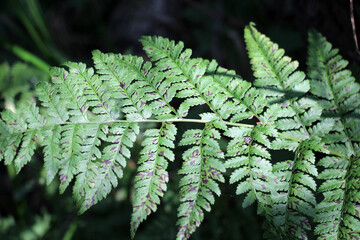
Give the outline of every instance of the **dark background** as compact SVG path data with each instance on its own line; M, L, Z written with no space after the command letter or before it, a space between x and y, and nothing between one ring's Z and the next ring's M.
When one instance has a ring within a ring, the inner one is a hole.
M0 0L0 62L7 62L11 65L24 60L24 54L19 54L14 51L14 47L19 47L43 60L47 65L55 66L67 61L82 61L92 67L91 50L98 49L103 52L128 53L145 56L137 39L144 35L160 35L178 41L183 41L186 47L193 49L194 56L217 60L223 67L234 69L246 80L252 80L252 74L243 40L243 29L251 21L256 23L258 30L265 34L285 49L287 55L300 62L300 69L306 71L307 33L311 28L315 28L325 36L348 62L354 74L359 80L359 56L356 52L356 47L350 19L350 1L346 0L213 0L206 1L186 0L136 0L128 1L100 0ZM59 183L55 181L48 187L44 182L44 173L40 152L30 164L22 170L21 174L15 177L11 166L0 165L0 235L2 239L129 239L133 175L135 171L136 154L129 162L128 168L117 189L113 190L110 196L81 216L77 216L77 210L72 201L70 188L60 197L57 188ZM235 188L223 189L223 196L218 198L211 214L206 214L204 222L191 239L261 239L261 227L262 219L257 216L255 207L245 209L241 209L241 197L234 196ZM135 239L174 239L176 232L176 210L178 205L176 169L179 167L175 164L168 167L173 177L170 181L169 191L165 196L157 213L152 215L140 228ZM360 29L360 0L354 0L355 25ZM43 76L44 72L33 67L31 59L28 64L36 76ZM15 84L13 80L1 87L2 94ZM27 89L33 89L30 84Z

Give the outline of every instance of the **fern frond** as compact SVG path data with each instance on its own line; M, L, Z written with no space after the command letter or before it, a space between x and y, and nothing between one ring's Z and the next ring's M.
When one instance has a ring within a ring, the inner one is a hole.
M276 184L275 186L276 190L271 198L274 202L273 211L275 225L281 227L284 238L308 239L306 231L311 229L310 223L307 216L313 218L316 202L313 192L316 191L316 184L313 177L318 175L315 165L315 156L313 151L326 151L321 138L332 129L333 121L329 120L316 122L320 119L322 109L317 102L310 98L303 97L308 91L310 87L308 80L305 80L305 73L296 70L298 63L290 58L284 55L284 50L279 49L278 45L270 41L270 39L258 32L252 24L245 29L245 38L249 55L256 79L255 85L265 89L265 93L275 101L281 103L281 108L277 113L277 119L274 125L279 132L279 134L286 135L288 139L278 138L273 141L271 145L271 149L284 149L296 152L294 160L285 161L278 163L274 166L274 171Z
M98 51L93 51L93 57L94 63L98 73L101 74L100 79L106 84L108 91L112 93L112 98L119 99L118 106L125 115L126 119L131 120L137 120L150 118L151 114L151 109L146 103L146 99L143 99L144 95L147 91L146 88L142 88L143 84L134 83L134 78L128 76L133 73L127 68L125 68L119 64L118 58L122 58L122 56L117 56L113 54L105 54Z
M36 90L36 92L39 99L44 109L42 109L47 117L46 121L49 123L57 124L61 123L65 123L69 118L69 116L64 105L64 101L61 101L61 99L59 95L55 92L55 90L52 85L46 82L41 82L37 85Z
M215 140L220 138L220 132L215 128L213 123L207 123L203 130L194 129L188 130L184 134L182 140L180 141L180 145L195 145L184 152L183 156L184 162L182 168L179 172L180 174L184 174L184 176L180 181L181 190L180 191L180 197L181 203L178 210L179 221L178 219L179 230L177 235L177 239L188 239L190 236L200 224L204 217L203 210L210 211L211 209L210 204L214 204L215 199L213 193L219 196L221 192L219 186L215 181L225 182L221 173L225 171L224 165L220 159L224 158L224 154L220 149L218 142Z
M212 81L207 78L202 77L205 73L207 69L208 61L200 58L191 58L192 51L188 49L183 50L184 44L181 42L175 44L175 42L161 37L144 37L140 40L144 49L159 69L163 70L168 75L168 79L177 82L181 82L176 84L178 91L176 97L185 99L179 106L178 112L181 117L186 117L190 108L199 105L206 104L221 120L222 116L220 112L221 104L224 100L216 99L215 96L221 97L221 95L215 95L218 91L217 86L212 84Z
M174 161L175 156L171 149L175 147L174 142L176 133L176 129L175 125L164 122L160 128L161 129L149 129L143 134L147 137L143 142L144 149L141 152L142 155L137 164L141 164L138 169L138 173L135 179L135 200L133 204L133 210L131 224L131 230L132 236L133 238L140 223L147 218L147 217L152 211L155 212L159 203L160 205L160 200L167 188L168 174L166 170L168 165L168 161Z
M258 115L262 112L266 104L266 100L262 96L256 89L251 86L251 83L243 80L233 71L228 70L217 65L216 61L211 61L206 71L205 75L201 80L201 82L208 81L207 90L208 91L207 96L213 96L212 99L214 108L220 113L223 120L225 120L231 117L230 122L238 122L245 119L250 119L254 117L258 118L260 120Z
M0 126L0 160L4 160L5 164L14 164L18 173L31 159L37 146L43 146L47 185L59 175L61 193L71 185L74 200L82 213L106 197L122 177L126 162L131 157L131 149L140 131L140 124L159 124L160 128L152 128L145 131L134 188L133 213L131 219L131 234L133 238L141 223L152 213L156 211L166 190L169 179L167 169L169 161L176 159L174 153L176 130L175 123L187 122L201 124L203 128L186 130L180 140L179 145L188 147L182 156L184 161L180 170L180 205L178 209L178 230L177 239L188 239L204 219L204 210L210 211L216 195L222 194L218 182L224 182L223 174L227 168L232 169L230 183L237 183L236 195L244 195L243 208L256 202L259 215L264 215L265 236L280 239L307 239L312 235L307 233L313 229L320 239L336 239L359 238L360 227L360 184L360 142L360 86L345 68L347 64L324 38L316 32L310 33L309 68L310 81L305 79L305 74L297 69L299 63L284 55L284 51L250 24L245 30L245 39L255 78L254 86L240 77L233 71L222 68L216 62L191 57L193 51L184 48L184 44L160 37L143 37L141 41L150 61L146 61L141 57L93 51L94 68L87 68L85 64L68 62L65 68L51 68L52 83L38 82L36 93L42 108L37 108L34 100L1 113ZM294 157L280 162L270 155L277 150L289 150ZM220 147L221 135L230 138L225 154ZM191 113L199 114L196 119L186 118L193 107L201 106ZM318 161L316 152L320 152L324 157ZM318 226L313 228L314 220Z
M53 127L50 127L44 131L44 139L43 144L44 148L43 153L44 151L44 166L46 170L46 181L48 185L50 184L58 172L59 168L60 168L61 152L60 138L61 136L61 126L57 125Z
M86 107L90 109L92 113L96 114L94 121L99 121L112 120L118 117L110 110L114 109L114 100L109 98L111 97L110 91L106 91L106 85L102 81L97 74L94 74L93 68L86 69L86 64L81 63L68 62L64 64L69 67L69 78L73 79L73 80L78 82L78 84L83 90L82 94L86 100Z
M88 112L87 114L88 105L86 104L86 100L83 96L83 90L77 82L75 78L75 80L69 76L69 72L62 68L53 68L49 70L52 77L52 81L60 94L62 99L65 103L67 109L70 116L70 120L74 122L88 122Z
M126 158L130 158L130 149L133 145L139 132L139 127L137 123L115 123L108 132L112 133L104 140L110 144L104 148L101 154L101 157L94 162L89 162L89 165L83 166L87 168L88 175L86 178L87 185L85 185L86 189L84 190L85 196L81 194L84 200L80 209L80 214L104 198L110 193L112 187L116 187L118 183L118 178L122 178L123 173L122 169L126 166Z
M333 156L329 156L324 158L319 161L319 166L326 168L319 174L319 178L324 180L318 191L323 192L324 198L320 204L316 208L317 214L315 219L318 223L314 233L318 234L320 239L348 239L360 237L360 217L357 210L359 205L360 185L358 181L360 174L357 169L359 168L359 138L358 127L360 124L360 118L351 116L359 109L360 104L359 100L360 96L359 92L360 86L351 75L350 71L345 69L348 63L339 55L337 49L333 49L331 44L319 33L315 31L310 31L309 37L308 75L312 78L311 85L311 92L319 98L319 102L324 109L323 117L335 119L335 124L332 132L325 136L324 141L328 144L328 148L337 150L343 153L345 157Z
M276 101L281 102L289 99L296 98L305 94L309 89L309 82L305 78L305 73L296 70L298 66L298 61L291 61L291 57L284 56L284 50L279 48L277 44L271 42L269 38L257 31L253 24L251 24L245 28L245 39L249 56L251 60L251 64L253 65L254 75L256 78L255 85L264 89L266 94L273 97Z

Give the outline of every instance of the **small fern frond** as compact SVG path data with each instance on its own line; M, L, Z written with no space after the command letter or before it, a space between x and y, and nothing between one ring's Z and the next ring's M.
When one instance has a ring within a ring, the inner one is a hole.
M105 140L109 145L102 149L101 157L87 164L83 165L88 174L86 178L84 195L80 194L83 200L80 212L81 213L85 211L106 197L110 192L112 188L117 186L118 182L117 178L122 178L123 174L123 169L126 165L126 159L130 158L131 154L129 149L133 146L140 129L138 123L116 123L110 128L109 133ZM106 133L107 130L101 129L102 132Z
M46 183L49 185L52 181L58 172L60 167L61 153L61 147L60 143L61 131L62 130L61 126L57 125L53 127L50 127L44 130L44 139L43 143L44 149L44 166L46 170Z
M169 178L166 170L168 165L168 161L174 161L175 156L171 149L175 147L174 142L176 133L176 129L175 125L164 122L159 129L149 129L143 134L147 137L142 143L144 147L141 153L141 157L137 164L141 164L138 169L138 173L135 179L135 199L133 205L133 210L131 224L131 233L133 238L140 223L145 220L150 213L157 211L157 205L160 204L160 200L167 188L167 183Z
M93 51L93 57L94 63L98 73L101 74L100 79L106 84L107 90L111 93L111 97L118 100L118 106L125 115L126 119L131 120L141 120L150 118L152 113L150 108L143 99L146 89L139 88L136 83L133 82L134 78L128 75L132 73L127 68L123 68L118 62L117 58L122 56L117 56L114 54L105 54L98 51ZM139 92L135 91L139 89Z
M265 100L257 90L251 86L251 83L243 80L233 71L228 70L217 65L216 61L211 61L208 67L205 75L201 80L203 83L204 79L211 78L206 81L210 82L207 87L207 96L213 96L214 105L221 115L223 120L225 120L231 117L230 122L240 122L241 120L248 119L255 117L260 120L258 115L261 113L265 106Z
M210 204L214 204L215 199L213 193L219 196L221 192L219 187L217 181L224 182L224 178L221 173L226 171L221 159L225 157L216 140L220 138L220 132L214 127L214 123L207 123L203 130L195 129L187 130L184 134L180 143L181 146L195 145L184 152L183 156L184 162L182 167L179 173L184 175L180 182L181 189L180 192L180 199L181 203L178 210L179 221L178 219L179 230L177 235L177 239L188 239L190 236L200 224L204 217L203 210L210 211L211 209Z
M80 161L81 157L81 144L83 140L82 137L83 127L84 126L78 123L76 124L72 124L66 125L62 127L62 131L60 143L62 147L62 154L60 162L60 168L59 172L60 180L60 193L63 193L73 178L78 172L77 166Z
M331 44L319 33L315 31L310 31L309 37L308 75L312 78L311 85L311 92L319 98L319 102L324 109L323 118L330 118L335 120L333 131L325 136L324 140L328 145L328 149L336 150L342 153L345 157L333 156L328 156L320 160L318 165L325 168L319 175L319 179L325 180L318 190L324 194L324 199L316 206L317 214L315 219L318 223L314 233L318 234L320 239L348 239L360 237L360 226L359 205L360 185L358 181L360 174L357 169L359 168L359 140L360 142L358 127L360 123L359 117L353 116L359 108L360 104L359 100L360 96L359 92L360 86L351 75L350 71L345 69L348 63L339 55L337 49L333 49Z
M279 48L277 44L271 42L269 38L259 32L254 26L254 24L251 24L245 28L245 40L251 64L253 65L254 75L256 77L255 86L263 88L265 91L266 95L273 97L275 101L280 102L294 98L296 99L305 94L309 89L309 82L305 78L305 73L296 70L298 66L298 61L291 61L290 57L284 55L284 50Z
M93 121L97 121L99 122L107 120L112 120L118 117L112 113L111 110L114 109L114 100L109 98L111 97L110 91L106 91L106 85L102 83L102 81L97 74L94 74L93 68L86 69L86 64L81 63L68 62L64 64L69 68L69 78L73 79L78 82L78 84L83 91L82 94L86 100L86 104L83 109L91 108L91 112L95 114Z
M183 50L184 45L181 41L177 44L173 41L160 37L144 37L140 40L143 45L144 49L150 57L152 61L155 61L156 66L167 74L169 79L176 82L181 82L176 84L178 91L176 95L177 98L185 99L179 106L178 112L181 117L186 117L191 107L205 104L210 107L211 110L218 115L219 119L223 119L219 111L221 102L212 101L216 95L214 94L218 91L209 79L201 77L206 73L208 61L198 58L195 59L191 58L192 51L188 49Z
M83 90L76 80L69 76L69 72L62 68L54 68L50 69L50 73L52 77L52 81L57 89L62 99L65 103L66 108L70 116L70 120L73 122L88 122L88 114L87 112L88 106L86 103L86 98L83 97Z
M38 97L41 102L41 103L44 108L42 109L45 113L44 114L49 117L46 119L47 123L57 124L61 123L65 123L69 118L68 112L67 112L63 101L61 101L60 97L55 91L55 90L52 85L44 81L39 83L36 88L36 92Z

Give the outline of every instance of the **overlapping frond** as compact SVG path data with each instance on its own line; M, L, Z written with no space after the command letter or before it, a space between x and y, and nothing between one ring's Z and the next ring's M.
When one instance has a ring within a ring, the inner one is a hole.
M313 217L316 204L314 193L316 190L316 184L314 179L317 175L315 164L315 159L314 150L321 151L324 144L321 140L322 136L330 131L332 127L333 121L329 120L324 121L320 118L322 109L317 102L308 97L304 99L303 95L309 91L310 85L303 72L296 70L298 63L290 58L284 55L284 50L278 48L278 45L270 41L270 39L258 32L252 24L245 29L245 38L249 55L254 72L255 79L255 85L264 89L265 93L271 98L270 102L276 102L281 103L281 107L276 113L277 119L273 126L282 134L285 134L288 138L276 138L272 143L271 148L276 149L282 149L294 151L295 155L294 159L277 163L274 167L275 180L276 184L274 185L276 190L272 197L273 203L273 212L275 225L281 227L285 238L307 239L307 235L306 231L311 229L308 217Z
M319 174L319 179L325 180L318 190L323 194L324 198L316 207L316 215L315 219L318 223L315 232L319 235L319 239L355 239L360 237L360 222L359 207L360 185L358 181L360 174L358 170L360 165L360 158L359 147L360 135L359 131L360 119L358 115L360 103L359 85L352 76L350 71L345 69L348 63L339 55L337 49L333 49L331 44L320 34L314 30L309 33L309 43L308 74L311 78L311 92L319 98L318 101L324 109L323 118L330 118L335 120L333 131L325 136L324 142L328 144L329 149L342 153L344 157L336 156L328 156L320 160L318 165L325 169Z
M201 80L201 84L205 84L205 93L207 98L210 98L213 103L214 109L218 111L224 121L230 117L230 122L239 122L245 119L251 119L255 117L259 120L259 116L266 105L266 101L262 94L248 82L243 80L240 76L236 75L235 71L225 69L217 65L216 61L211 61L206 71L205 75Z

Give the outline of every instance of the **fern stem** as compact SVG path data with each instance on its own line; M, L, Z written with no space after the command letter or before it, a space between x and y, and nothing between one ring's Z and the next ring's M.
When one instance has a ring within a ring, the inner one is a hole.
M193 123L206 124L212 121L210 120L192 119L174 118L172 119L167 119L161 120L157 119L153 119L131 120L112 120L100 122L99 121L77 122L67 122L59 124L55 124L43 125L43 127L53 127L58 125L79 124L104 124L125 123L150 123L179 122L186 122ZM226 125L230 126L241 127L250 128L254 128L254 125L241 123L236 123L227 121L223 121ZM328 149L327 150L330 154L344 158L349 160L351 158L339 152ZM303 140L281 133L278 133L278 135L284 138L292 140L298 142L302 142ZM25 131L30 130L32 129L27 129L22 132L27 132Z

